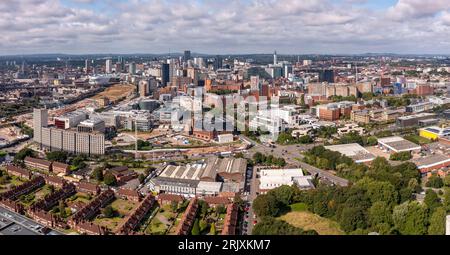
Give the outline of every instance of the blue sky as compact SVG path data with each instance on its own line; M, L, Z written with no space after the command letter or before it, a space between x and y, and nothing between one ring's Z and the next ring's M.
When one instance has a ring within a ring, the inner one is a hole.
M0 54L60 53L159 53L181 51L189 49L195 52L219 54L236 53L267 53L277 49L279 53L292 54L319 54L381 52L450 54L450 0L425 1L421 0L237 0L36 0L1 0L0 5L0 28L2 32L0 43Z

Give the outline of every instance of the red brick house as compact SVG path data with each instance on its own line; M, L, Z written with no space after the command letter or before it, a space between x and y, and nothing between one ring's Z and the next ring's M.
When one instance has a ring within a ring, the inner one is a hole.
M125 199L132 201L139 202L141 197L139 193L135 190L126 189L122 188L121 188L117 191L116 195L120 198Z
M52 171L57 174L61 173L65 175L69 174L70 172L70 166L66 164L58 162L53 162L52 165Z
M31 172L26 169L12 165L7 165L6 168L8 174L11 175L17 176L17 177L29 180L31 177Z
M52 164L51 162L46 160L29 157L26 157L24 160L25 165L30 168L33 168L50 172L52 169Z

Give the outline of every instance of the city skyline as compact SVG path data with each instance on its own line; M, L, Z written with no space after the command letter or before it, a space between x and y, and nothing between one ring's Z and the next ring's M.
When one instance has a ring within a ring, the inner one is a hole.
M323 0L297 1L288 0L270 1L207 1L193 0L189 1L123 0L119 1L103 0L24 0L19 2L8 0L0 2L0 9L4 14L0 19L3 39L0 43L0 55L48 53L81 54L107 53L122 54L182 52L185 48L196 52L219 54L270 53L275 49L282 54L361 54L369 52L377 53L420 54L449 54L447 34L450 30L450 2L443 0L426 3L416 0L385 0L381 1L361 0Z

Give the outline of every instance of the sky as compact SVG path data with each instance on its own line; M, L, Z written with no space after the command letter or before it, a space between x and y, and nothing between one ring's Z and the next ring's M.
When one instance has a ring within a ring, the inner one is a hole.
M281 54L350 54L373 53L426 54L450 54L450 0L235 0L19 0L0 0L0 55L50 53L84 54L105 53L157 53L180 52L188 49L193 52L216 54L271 53L275 50Z

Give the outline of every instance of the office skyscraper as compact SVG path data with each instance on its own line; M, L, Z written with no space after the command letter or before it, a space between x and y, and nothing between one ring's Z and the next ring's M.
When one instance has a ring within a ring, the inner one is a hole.
M112 73L112 66L113 62L112 64L112 59L108 59L107 58L106 63L105 69L106 73Z
M133 62L129 64L129 73L133 75L136 74L136 63Z
M167 84L170 80L170 65L166 63L163 63L161 66L161 81L163 86L167 86Z
M90 63L91 63L89 59L86 59L85 62L85 72L87 75L90 71L91 67L90 68Z
M191 51L187 50L185 51L184 52L184 61L186 62L191 59Z
M273 57L273 64L276 65L277 65L278 61L277 63L277 53L275 50Z
M221 56L217 55L215 59L214 65L215 69L216 70L221 69L223 65L223 62Z
M334 79L335 73L334 75L334 70L329 70L329 69L327 70L321 70L319 73L319 82L323 82L334 83Z

